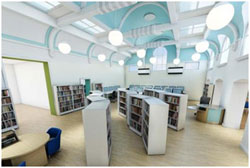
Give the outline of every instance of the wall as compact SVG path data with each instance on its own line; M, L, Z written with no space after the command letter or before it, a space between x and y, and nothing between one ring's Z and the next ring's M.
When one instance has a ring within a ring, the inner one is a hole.
M186 91L188 95L188 99L191 100L199 100L202 95L203 88L205 83L206 75L206 73L207 61L203 60L204 61L200 61L200 65L199 70L185 70L184 68L184 71L182 75L169 75L167 74L167 70L165 71L151 71L151 74L148 76L138 75L136 70L135 72L129 72L129 66L126 66L126 86L127 88L130 84L147 85L165 85L170 86L168 85L184 86ZM146 65L149 67L152 69L152 65ZM168 66L175 66L172 64L168 64Z
M42 108L49 109L48 95L47 92L45 77L43 65L44 64L40 63L26 62L28 63L23 63L15 64L14 67L16 75L16 79L17 81L21 99L21 103Z
M18 104L21 103L21 99L18 86L16 78L16 74L15 72L14 65L10 64L4 64L4 68L7 81L9 89L10 89L12 97L14 104Z
M248 119L247 121L244 132L242 140L240 145L243 150L247 155L248 153Z

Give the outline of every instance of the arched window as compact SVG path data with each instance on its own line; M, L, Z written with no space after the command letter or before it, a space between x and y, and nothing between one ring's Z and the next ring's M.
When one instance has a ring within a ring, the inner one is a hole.
M208 51L210 59L209 64L209 68L213 68L214 63L214 59L215 55L213 50L210 48L209 47Z
M167 51L165 47L160 47L156 48L153 52L153 56L156 58L156 62L157 63L153 64L153 71L157 71L166 70L167 58Z
M227 63L228 59L229 53L230 39L225 35L218 35L218 39L220 44L220 50L221 48L220 52L221 50L220 64Z
M245 32L245 35L243 40L243 44L241 52L241 56L244 56L249 54L249 44L250 46L249 41L249 31L248 24Z

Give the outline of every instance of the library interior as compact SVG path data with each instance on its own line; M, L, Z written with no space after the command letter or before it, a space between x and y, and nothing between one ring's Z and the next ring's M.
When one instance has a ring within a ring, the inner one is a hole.
M248 137L249 91L248 87L249 33L248 1L99 1L36 1L2 1L2 56L1 60L2 108L2 146L1 150L2 166L248 166Z

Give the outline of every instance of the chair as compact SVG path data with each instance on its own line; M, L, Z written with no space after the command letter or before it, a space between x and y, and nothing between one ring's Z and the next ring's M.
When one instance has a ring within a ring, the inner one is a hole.
M47 143L46 146L46 150L47 154L49 157L58 151L59 151L60 147L60 143L61 131L62 133L61 129L52 127L53 128L51 128L46 132L50 135L50 139Z
M173 93L183 94L183 89L177 88L175 89L173 89Z
M26 162L24 161L22 162L17 166L23 167L24 166L26 166Z
M114 90L109 98L111 102L115 102L117 98L117 92L115 91Z
M166 87L165 92L170 92L171 94L173 89L171 88L167 88Z

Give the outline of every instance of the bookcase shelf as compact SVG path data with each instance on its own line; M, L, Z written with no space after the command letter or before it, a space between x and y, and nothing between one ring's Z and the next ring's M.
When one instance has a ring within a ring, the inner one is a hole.
M87 165L90 166L108 166L110 162L112 147L112 141L111 122L110 105L110 101L106 99L105 100L92 102L92 103L87 106L82 112L84 132L85 141L86 153Z
M129 96L134 94L138 94L134 91L127 90L124 88L118 88L118 99L117 99L118 101L117 106L118 110L118 114L122 116L127 118L127 114L128 114L129 110ZM128 123L128 119L127 119L127 123Z
M14 107L11 96L10 90L8 89L2 89L2 132L5 132L9 130L18 128L18 124L17 122L16 115Z
M56 107L57 115L61 115L76 111L77 111L85 107L85 99L84 86L82 85L69 85L57 86L58 85L54 86L55 101Z

